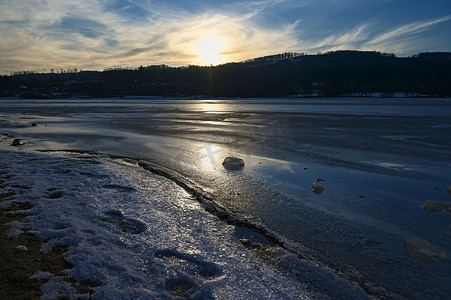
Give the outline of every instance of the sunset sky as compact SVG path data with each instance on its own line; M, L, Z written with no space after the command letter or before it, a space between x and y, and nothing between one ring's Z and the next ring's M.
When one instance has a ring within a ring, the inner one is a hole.
M0 74L5 75L20 70L48 71L52 68L74 68L88 70L100 70L111 67L132 67L162 64L173 66L218 64L286 52L299 52L314 53L340 49L371 50L393 53L401 57L427 51L451 51L451 0L286 0L234 1L178 0L174 1L160 0L0 0Z

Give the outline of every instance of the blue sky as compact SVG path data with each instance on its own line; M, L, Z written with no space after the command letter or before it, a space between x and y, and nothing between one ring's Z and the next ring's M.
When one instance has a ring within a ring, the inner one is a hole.
M278 0L234 1L178 0L174 1L152 0L79 0L75 1L55 0L0 0L0 74L7 74L19 70L31 70L40 71L52 69L71 68L98 70L111 67L134 67L142 65L165 64L173 66L213 64L230 62L290 51L312 53L343 49L370 50L393 53L399 56L414 54L427 51L451 51L451 0L323 0ZM216 44L208 46L206 40Z

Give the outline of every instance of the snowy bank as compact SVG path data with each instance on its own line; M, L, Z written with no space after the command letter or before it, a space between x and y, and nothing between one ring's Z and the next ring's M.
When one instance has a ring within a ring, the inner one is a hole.
M8 176L7 189L14 190L20 189L21 193L0 203L0 207L7 207L12 203L25 202L31 205L30 210L15 212L28 215L21 223L9 224L16 237L25 228L47 242L42 245L41 252L46 252L57 246L64 246L67 250L63 257L73 266L66 273L78 282L92 282L97 284L92 295L92 299L168 299L181 297L195 299L270 299L364 299L369 297L356 285L340 279L329 269L299 258L280 247L264 247L257 251L245 247L239 240L234 226L225 223L215 216L205 211L193 197L173 182L163 177L152 174L130 161L105 159L80 154L71 157L0 150L0 172ZM43 294L42 299L52 299L65 296L87 299L89 294L78 294L73 285L47 272L37 272L33 277L49 279L41 288Z

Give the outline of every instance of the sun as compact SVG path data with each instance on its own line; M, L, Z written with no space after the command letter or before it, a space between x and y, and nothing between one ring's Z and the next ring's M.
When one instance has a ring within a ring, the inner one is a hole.
M219 37L215 36L210 36L199 40L196 42L195 47L196 54L199 56L199 60L204 64L211 65L217 65L223 61L223 56L221 53L225 48L225 44Z

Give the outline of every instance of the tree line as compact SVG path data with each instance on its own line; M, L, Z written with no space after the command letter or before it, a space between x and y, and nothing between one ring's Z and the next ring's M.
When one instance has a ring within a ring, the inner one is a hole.
M296 53L286 53L256 58L236 63L231 63L215 66L197 66L171 67L164 65L155 65L130 69L120 69L112 68L101 71L84 71L36 73L28 72L0 77L0 96L39 97L115 97L123 95L161 96L250 97L311 97L370 96L376 94L389 97L401 92L408 96L447 97L451 96L451 52L429 52L401 58L389 53L382 53L374 51L353 51L349 50L314 54Z

